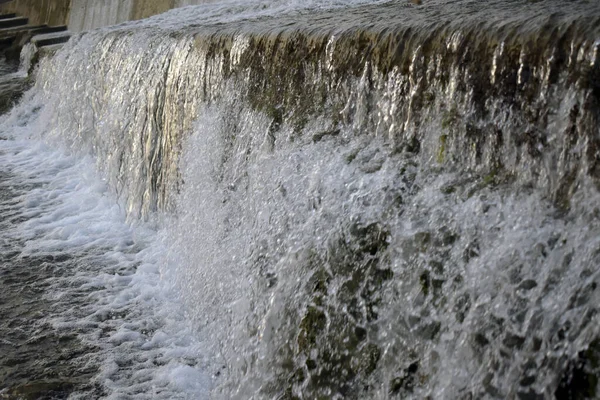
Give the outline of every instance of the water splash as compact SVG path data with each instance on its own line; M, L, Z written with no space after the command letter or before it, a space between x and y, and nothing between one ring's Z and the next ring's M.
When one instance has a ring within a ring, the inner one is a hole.
M594 4L581 2L566 11L562 2L550 1L524 5L494 1L484 10L474 2L432 1L421 7L393 2L312 4L290 8L282 3L223 4L179 9L155 18L81 35L41 68L29 101L47 105L40 112L48 128L40 129L42 139L66 144L75 154L92 154L109 187L120 199L130 220L157 219L166 254L160 271L180 297L215 376L217 398L482 398L543 397L597 394L598 325L597 318L598 156L598 75L597 50L599 11Z

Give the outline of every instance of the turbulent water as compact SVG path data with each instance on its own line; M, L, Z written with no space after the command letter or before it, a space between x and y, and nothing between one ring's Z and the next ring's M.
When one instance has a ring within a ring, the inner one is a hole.
M0 271L2 278L0 300L0 398L423 399L575 399L598 398L600 355L599 289L600 230L600 5L594 1L504 1L426 0L420 5L398 1L314 1L306 2L230 2L181 8L150 19L76 35L55 57L41 60L32 89L0 122Z

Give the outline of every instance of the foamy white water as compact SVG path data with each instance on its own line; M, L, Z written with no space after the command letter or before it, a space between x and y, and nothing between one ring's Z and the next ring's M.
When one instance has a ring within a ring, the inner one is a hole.
M493 0L494 19L475 2L433 0L425 5L357 1L325 2L236 1L177 9L163 15L77 36L53 59L42 62L34 87L0 125L4 221L2 260L39 269L45 307L35 311L34 339L45 323L71 348L67 362L86 369L91 386L78 381L62 391L79 398L363 398L548 398L566 396L580 386L596 394L595 365L600 348L598 272L600 236L597 123L598 24L600 10L585 2L566 12L558 1L529 4L517 14L513 5Z
M0 148L0 161L7 176L2 185L24 189L13 200L12 224L3 231L2 240L22 243L19 257L25 259L63 260L60 273L48 279L48 286L43 295L52 306L42 323L49 323L56 332L77 332L81 340L90 347L86 362L100 369L92 382L100 385L105 398L207 398L210 390L213 371L209 368L194 332L161 270L167 270L171 267L165 264L167 250L156 231L156 226L148 223L127 224L125 212L95 167L95 162L91 157L69 151L58 142L48 142L43 139L47 123L38 105L33 101L24 103L2 121ZM84 392L72 394L72 398L89 398L96 395Z
M77 122L79 126L71 132L63 130L74 127L59 124L68 108L76 105L68 91L56 91L53 63L46 60L38 86L27 93L21 104L0 120L0 160L8 177L3 184L17 192L7 213L12 223L3 232L5 242L20 243L18 258L24 260L41 259L56 263L61 271L57 276L49 278L43 296L52 309L37 325L49 324L55 332L68 334L75 332L86 348L83 365L95 371L88 385L98 389L71 393L71 399L98 396L109 398L208 398L211 389L223 378L228 357L223 358L222 335L231 335L231 330L224 331L220 313L250 312L238 272L219 260L220 254L206 260L206 251L195 252L181 246L204 242L202 248L223 251L222 246L216 244L218 226L208 227L209 219L197 215L202 229L178 222L170 216L144 213L151 220L144 222L130 218L136 211L123 200L133 188L116 184L111 165L102 160L103 148L70 139L83 133L81 123L94 126L87 133L127 124L128 115L119 113ZM171 29L188 26L200 15L208 23L254 19L317 7L338 7L351 4L347 2L323 3L232 2L218 5L185 8L147 21L130 23L131 29L167 26ZM223 267L223 276L206 275L208 285L185 284L185 278L202 279L185 272L194 268L201 259L200 271ZM22 55L22 65L17 75L23 79L29 70L34 48L27 45ZM194 127L202 135L215 121L208 111L190 119L201 119ZM182 219L199 211L198 207L185 208L187 190L181 199ZM212 284L220 278L229 282L224 293ZM212 167L206 163L199 165L192 163L189 169L208 170ZM211 320L222 331L205 329L207 320ZM128 93L114 92L115 98L125 101ZM206 302L199 307L193 305L196 300ZM212 152L209 146L203 146L202 152ZM235 253L242 257L246 250L240 249ZM216 140L219 130L208 136ZM247 245L247 237L235 239L243 242Z

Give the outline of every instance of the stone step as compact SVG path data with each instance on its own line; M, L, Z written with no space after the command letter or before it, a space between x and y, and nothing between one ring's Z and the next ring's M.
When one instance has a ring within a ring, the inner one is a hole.
M1 28L0 31L0 37L4 37L13 36L24 31L31 31L39 29L42 29L47 27L47 25L39 25L35 26L29 25L23 25L21 26L12 27L6 28Z
M9 28L18 26L27 25L28 21L28 18L24 17L16 17L14 18L0 19L0 29L5 28Z
M39 47L39 52L40 58L42 58L48 56L52 56L59 50L64 46L64 43L58 43L60 44L55 44L44 46L40 48Z
M67 26L63 25L59 26L45 26L33 29L32 30L33 33L38 34L45 34L52 33L63 32L67 31Z
M70 38L72 34L68 31L62 31L58 32L41 34L34 36L30 41L38 47L40 47L52 45L66 43Z
M24 26L0 29L0 50L8 48L15 45L22 47L32 37L37 35L53 33L64 32L67 30L67 26L52 26L42 25L36 26L26 25Z
M4 14L0 15L0 20L12 18L15 18L16 16L16 14L15 13L11 13L9 14Z
M10 36L6 37L0 37L0 49L4 49L11 46L14 42L16 38L15 36Z
M63 32L67 30L67 27L63 25L61 26L54 26L40 25L36 26L28 25L15 27L0 29L0 38L6 38L11 37L15 38L17 35L28 32L32 34L42 34L59 32Z

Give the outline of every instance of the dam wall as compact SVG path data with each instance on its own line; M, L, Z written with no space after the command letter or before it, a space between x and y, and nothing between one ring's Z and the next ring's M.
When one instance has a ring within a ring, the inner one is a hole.
M0 5L0 14L14 13L28 17L30 25L64 25L69 19L69 15L71 7L71 0L12 0Z
M69 20L67 22L70 30L74 32L81 32L104 26L113 25L127 21L131 19L134 0L101 0L92 2L87 0L71 0L71 12Z
M204 0L92 0L13 0L0 5L0 14L13 13L28 17L31 25L68 25L70 32L81 32L100 27L118 24L126 21L142 19L165 12L170 9L190 5L196 5L209 2Z

